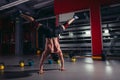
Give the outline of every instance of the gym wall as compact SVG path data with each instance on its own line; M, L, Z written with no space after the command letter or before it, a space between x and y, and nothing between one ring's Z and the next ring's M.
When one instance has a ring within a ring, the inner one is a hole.
M79 10L90 9L90 19L91 17L90 21L91 25L92 41L92 50L93 56L101 56L103 50L102 35L101 25L100 12L100 7L104 5L114 4L116 3L120 3L120 1L116 0L112 1L114 0L94 0L96 1L90 0L83 0L85 1L79 0L74 0L74 4L73 1L67 0L55 0L54 4L55 6L55 13L56 15L69 12L77 11Z
M109 56L120 56L119 52L120 54L120 16L119 18L120 14L120 11L118 10L120 7L120 6L110 6L112 7L108 6L105 6L101 8L101 15L102 25L102 29L103 43L103 49L105 53Z
M59 15L59 21L61 24L65 22L67 20L73 17L74 13L75 14L80 17L79 18L79 19L74 21L60 36L60 41L59 39L61 47L61 48L63 52L64 53L68 53L66 54L72 53L76 55L85 56L92 56L91 49L91 34L90 27L91 29L90 25L89 14L89 10L84 10L86 11L80 11L68 13L62 14Z

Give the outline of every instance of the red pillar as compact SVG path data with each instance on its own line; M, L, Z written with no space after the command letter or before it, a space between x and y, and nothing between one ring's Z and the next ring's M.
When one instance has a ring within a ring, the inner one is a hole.
M92 50L93 58L98 58L96 57L101 58L102 50L102 33L101 29L102 31L101 24L101 20L100 7L99 1L95 0L91 0L90 13L91 21L90 19L91 23L90 21L91 25L91 29L92 41Z
M56 26L60 25L59 24L59 15L56 15Z

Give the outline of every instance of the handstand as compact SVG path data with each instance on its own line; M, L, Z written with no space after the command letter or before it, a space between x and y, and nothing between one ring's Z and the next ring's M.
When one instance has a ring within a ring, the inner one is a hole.
M46 39L45 48L42 54L40 62L40 68L39 72L41 75L44 71L43 70L43 63L46 58L48 54L53 53L54 53L58 54L60 58L61 64L60 70L63 71L64 71L65 67L64 69L64 60L61 48L60 47L59 41L58 40L59 34L61 34L72 22L76 19L78 19L78 17L76 16L72 18L65 23L61 25L57 26L54 26L54 28L49 27L45 26L43 26L43 24L36 22L34 18L30 16L23 14L21 14L22 17L27 20L31 22L34 22L32 23L36 26L35 27L43 29Z

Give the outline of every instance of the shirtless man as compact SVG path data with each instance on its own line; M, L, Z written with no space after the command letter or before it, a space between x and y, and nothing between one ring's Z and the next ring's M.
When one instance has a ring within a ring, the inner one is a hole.
M22 17L27 20L31 22L33 22L34 26L38 29L40 28L43 29L46 39L45 48L42 54L40 62L40 68L39 72L41 75L44 71L43 70L43 63L46 58L48 54L53 53L54 53L58 54L60 58L61 64L60 70L63 71L64 71L65 67L64 69L64 60L63 56L62 51L60 48L59 39L58 41L59 34L60 34L72 23L75 19L79 19L77 18L79 17L75 16L67 21L67 22L63 24L58 26L54 26L54 27L52 30L51 27L44 26L43 24L36 22L34 18L30 16L23 14L21 14Z

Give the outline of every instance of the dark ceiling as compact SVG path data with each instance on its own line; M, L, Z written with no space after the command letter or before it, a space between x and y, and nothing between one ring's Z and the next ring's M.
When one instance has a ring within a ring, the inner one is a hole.
M37 18L38 20L38 18L47 17L54 16L54 0L0 0L0 17L11 16L16 16L16 14L17 14L19 10L23 11L23 12L33 16ZM115 5L103 6L102 5L101 11L102 19L103 21L108 20L120 20L120 4L113 4ZM83 17L85 19L89 18L89 11L85 11L87 12L83 12L79 14L81 18Z
M54 15L54 10L53 6L54 0L0 0L0 17L9 16L15 16L15 14L17 14L19 10L23 11L23 12L33 16L36 17L38 17L47 16L45 17L49 16Z

